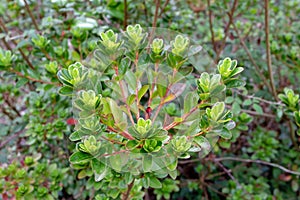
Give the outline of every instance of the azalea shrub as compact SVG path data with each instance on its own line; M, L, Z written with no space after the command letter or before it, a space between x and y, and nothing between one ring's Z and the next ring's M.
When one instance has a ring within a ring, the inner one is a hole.
M299 154L300 130L299 83L300 67L299 42L299 0L285 1L249 1L245 0L205 1L176 1L172 0L150 1L91 0L87 1L43 0L7 1L0 4L0 188L0 199L214 199L297 199L300 194L299 183L300 167Z

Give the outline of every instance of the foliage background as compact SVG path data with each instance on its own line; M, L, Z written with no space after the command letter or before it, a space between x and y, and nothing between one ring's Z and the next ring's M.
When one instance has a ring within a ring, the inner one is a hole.
M280 169L280 165L292 171L300 171L299 148L299 137L296 133L297 126L291 113L280 97L276 94L283 93L285 87L293 89L295 93L299 94L300 42L300 4L299 0L281 1L282 0L259 1L238 0L206 1L196 0L182 1L168 0L122 1L115 0L103 1L98 0L90 1L32 1L5 1L0 6L0 29L1 49L13 51L13 68L5 68L5 61L10 56L0 52L1 77L0 114L0 156L0 188L3 199L9 199L13 196L32 191L35 199L93 199L96 191L86 188L86 180L77 178L77 171L69 168L68 158L74 148L68 137L74 127L70 107L70 100L57 94L59 84L56 74L58 69L65 68L76 61L82 61L93 51L100 32L112 28L118 32L128 25L138 23L145 27L155 26L174 30L186 34L197 43L202 45L215 62L228 56L238 60L240 66L244 67L243 78L247 84L244 89L231 91L226 100L232 110L238 125L234 131L234 136L230 141L220 140L212 153L204 159L198 159L196 154L193 159L181 161L179 168L180 175L177 183L166 179L162 189L149 189L146 193L145 199L153 199L163 197L167 199L296 199L300 196L299 176ZM269 15L267 27L265 12ZM30 184L30 189L21 188ZM269 49L271 57L267 58ZM268 10L265 2L269 2Z

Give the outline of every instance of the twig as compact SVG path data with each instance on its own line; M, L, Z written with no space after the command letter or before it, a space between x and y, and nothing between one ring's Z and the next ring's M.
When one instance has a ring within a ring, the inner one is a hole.
M38 82L48 84L57 86L61 86L61 85L60 83L56 83L42 80L36 79L26 75L22 74L22 73L11 68L10 71L11 72L12 72L19 76L19 77L26 78L34 82Z
M151 90L149 90L149 96L148 105L149 109L151 106L151 102L152 104L154 90L157 80L157 76L155 76L152 84L151 85ZM159 64L158 62L155 62L154 71L155 69L155 74L156 74L158 70ZM149 117L147 118L150 118L150 114L145 116Z
M256 116L260 116L270 118L274 118L272 119L276 118L276 116L271 114L265 113L259 113L254 111L241 109L241 112L244 112L251 115ZM228 105L226 105L226 108L232 109L232 106Z
M27 0L24 0L25 6L26 9L30 16L30 18L31 18L36 30L39 31L39 29L36 21L34 15L33 15L27 2Z
M158 16L160 18L162 15L165 9L169 2L169 0L166 0L164 4L161 8L161 10Z
M134 179L128 186L128 188L122 199L123 200L128 200L129 198L130 192L134 184L134 180L135 181Z
M252 56L244 41L239 32L237 28L233 22L232 24L234 29L239 39L241 44L249 58L249 59L255 68L257 74L268 88L271 93L272 91L272 89L267 80L266 77L264 77L255 61Z
M269 32L269 0L265 0L264 3L265 1L264 9L265 7L265 26L266 44L267 62L268 69L269 73L270 83L272 90L273 95L277 102L279 100L277 94L275 87L273 74L272 70L271 55L270 49Z
M35 69L31 62L30 62L28 58L25 54L21 48L18 48L18 49L21 54L23 58L31 69ZM0 16L0 25L2 28L5 34L6 32L8 35L8 31L7 27L6 27L4 22ZM12 49L8 43L4 43L9 46L8 49L12 50ZM12 41L15 46L17 46L17 44L13 39Z
M140 104L138 95L139 89L138 91L139 80L140 82L139 78L137 78L136 83L136 92L135 90L136 94L136 104L137 108L136 119L138 120L140 117L140 111L139 106ZM138 64L139 54L137 50L134 63L136 68L136 73L138 70Z
M156 27L157 25L158 12L160 3L160 0L155 0L155 6L156 4L154 19L153 20L152 27Z
M211 41L213 46L213 50L217 53L217 49L215 41L215 37L213 28L212 13L211 9L210 8L210 0L207 0L208 7L209 17L209 24L211 35Z
M288 123L290 131L290 136L293 144L295 148L297 148L299 150L295 136L295 131L293 127L293 123L291 119L288 119Z
M1 108L0 106L0 111L5 115L11 120L14 120L15 119L15 115L14 117L13 113L10 112L5 109L3 105Z
M124 0L124 20L123 24L124 30L126 30L128 17L127 2L127 0Z
M125 104L126 110L127 108L128 115L133 126L135 124L133 119L129 105L127 104L125 95L123 86L122 82L123 84L122 80L120 80L118 81L121 92L121 93L123 100L123 101ZM118 68L118 66L114 66L115 72L117 76L119 75Z
M18 109L10 102L9 98L9 94L8 93L4 93L3 96L4 102L16 113L18 117L21 117L21 115L19 111L20 110L16 110Z
M163 130L169 130L174 127L181 123L183 123L187 118L188 117L195 111L198 109L199 104L196 106L187 113L184 115L183 114L182 121L178 122L177 120L177 122L173 122L167 126L163 128L165 129ZM200 132L201 134L203 133L201 132Z
M221 167L226 174L234 181L238 183L239 187L240 185L235 178L231 173L231 170L226 169L220 162L214 159L215 163L220 167Z
M216 55L217 53L215 61L216 62L219 60L221 52L222 52L224 48L226 43L226 39L227 39L230 27L230 25L234 23L234 18L233 16L236 9L237 8L238 0L234 0L232 7L230 11L230 12L227 13L229 17L229 21L226 26L224 30L225 34L225 35L221 43L221 45L219 49L217 50Z
M274 167L280 169L285 172L290 174L299 175L300 175L300 172L290 170L278 164L268 162L260 160L243 159L242 158L230 157L224 157L220 158L215 158L212 160L219 161L236 161L250 163L254 163L266 165Z
M250 96L242 94L242 93L237 90L234 90L236 93L240 95L249 99L254 99L259 101L265 103L272 105L284 106L284 104L280 102L275 102L266 100L262 98L253 96L253 95Z
M130 140L131 140L135 139L131 136L132 135L125 131L119 131L110 126L107 125L107 129L110 131L114 132L115 133L119 133L124 137Z
M8 50L12 51L12 49L9 44L8 44L4 38L1 39L4 44Z
M23 129L19 131L10 136L4 141L0 144L0 149L1 149L8 143L13 139L17 137L25 131L25 129Z

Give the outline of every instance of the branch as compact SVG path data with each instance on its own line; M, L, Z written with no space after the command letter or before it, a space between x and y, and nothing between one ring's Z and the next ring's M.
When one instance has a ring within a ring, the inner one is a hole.
M124 20L123 24L124 30L126 30L127 24L128 15L127 4L127 0L124 0Z
M188 117L195 111L198 109L199 104L196 106L187 113L184 115L183 114L182 121L178 122L173 122L167 126L162 129L166 130L169 130L181 123L183 123L186 119ZM201 132L202 135L202 133L201 131L199 134L199 136Z
M276 118L276 116L271 114L265 113L260 113L253 111L249 110L241 109L241 112L244 112L253 116L260 116L270 118L274 118L272 119ZM228 105L226 105L226 108L232 109L232 106Z
M135 180L133 180L128 186L127 190L122 199L123 200L128 200L129 198L130 192L133 187L134 183Z
M260 160L256 160L246 159L231 157L224 157L222 158L215 158L212 160L217 161L236 161L248 163L254 163L270 166L280 169L285 172L290 174L299 175L300 175L300 172L290 170L278 164L268 162Z
M18 117L21 117L21 115L19 111L20 110L16 110L18 109L10 102L9 98L9 94L8 93L4 93L3 96L4 102L16 113Z
M1 149L8 143L12 140L17 137L25 131L25 129L23 129L19 131L10 136L4 141L1 143L0 144L0 149Z
M207 0L208 7L209 17L209 24L211 35L211 41L213 46L213 50L217 53L217 49L215 41L215 37L213 27L212 16L212 12L210 8L210 0Z
M219 60L220 56L220 54L224 48L226 43L226 40L228 36L230 25L234 23L234 19L233 16L237 6L238 0L234 0L232 7L230 11L230 12L227 13L229 17L229 21L226 26L224 30L225 34L225 35L221 43L221 45L219 49L218 49L216 53L217 53L215 61L217 62Z
M249 96L242 93L237 90L234 90L236 93L246 98L251 99L255 99L259 101L267 104L272 105L284 106L284 104L280 102L275 102L266 100L262 98L253 96L254 95Z
M33 15L27 2L27 0L24 0L25 6L26 9L30 16L30 18L31 18L36 30L39 31L39 29L36 21L34 15Z
M233 22L232 24L237 35L239 39L241 44L249 58L249 59L255 68L257 74L268 88L271 93L272 91L272 89L267 80L263 75L260 70L258 66L252 56L244 41L239 32L237 28Z
M269 32L269 1L267 0L265 0L265 6L264 4L265 12L265 26L266 44L267 62L268 69L269 73L270 83L272 90L273 95L276 100L278 101L277 93L275 87L273 74L272 70L271 55L270 49Z
M158 16L160 18L162 15L165 9L169 2L169 0L166 0L164 4L161 8L161 10Z
M132 135L125 131L119 131L110 126L107 125L107 129L112 132L116 133L120 133L121 135L127 139L132 140L133 140L135 139L131 136Z
M31 62L30 62L28 58L25 54L21 48L18 48L18 49L21 54L23 58L26 62L30 68L34 70L35 69ZM4 22L0 16L0 27L2 27L4 33L8 34L8 30L7 27L6 27ZM7 48L11 50L12 49L8 43L7 42L3 42L5 43L6 46L7 44ZM17 46L17 44L13 39L12 41L15 46Z
M126 110L127 108L128 115L133 126L135 124L134 121L134 120L131 113L130 106L127 104L125 95L123 86L122 82L123 84L122 80L118 80L119 85L121 92L121 96L122 94L123 101L125 104ZM117 77L119 75L118 68L118 66L114 66L115 72Z
M22 74L22 73L11 68L9 71L13 73L14 73L20 77L29 79L30 80L34 82L38 82L42 83L47 84L58 86L62 86L61 85L60 83L56 83L42 80L36 79L26 75Z
M156 4L154 19L153 20L152 27L156 27L157 25L158 12L160 3L160 0L155 0L155 6Z

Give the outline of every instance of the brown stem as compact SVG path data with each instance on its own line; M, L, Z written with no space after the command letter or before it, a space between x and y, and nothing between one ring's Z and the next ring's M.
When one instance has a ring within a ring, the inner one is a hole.
M209 23L211 35L211 41L213 46L213 50L217 53L217 50L215 41L215 37L213 28L212 13L211 9L210 8L210 0L207 0L208 7L209 17Z
M128 17L128 11L127 4L127 0L124 0L124 20L123 24L124 30L126 30Z
M290 170L278 164L268 162L260 160L255 160L247 159L232 157L222 157L220 158L215 158L212 160L219 161L236 161L250 163L254 163L266 165L280 169L285 172L290 174L299 175L300 175L300 172Z
M135 139L131 136L132 135L125 131L119 131L110 126L107 126L107 128L110 132L111 131L115 133L119 133L124 137L130 140L134 140Z
M266 77L264 77L255 61L246 45L237 28L235 25L235 23L232 23L234 29L239 39L241 44L249 58L249 59L253 65L255 69L257 74L268 88L271 93L272 91L272 89L267 80Z
M136 83L136 100L137 110L136 119L138 120L140 116L140 112L139 108L140 102L139 104L138 90L139 92L138 87L139 80L137 78ZM138 71L138 62L139 54L137 50L134 63L136 68L136 71Z
M4 44L8 50L12 51L12 49L9 44L8 44L4 38L1 39Z
M149 94L148 107L150 107L152 102L154 90L155 84L156 86L157 76L155 76L152 84L151 89ZM155 74L157 73L159 64L158 62L155 63L155 67L154 71L155 69Z
M216 53L217 53L215 61L216 63L219 60L221 52L222 52L225 46L227 37L228 37L229 29L231 24L233 24L234 20L234 16L233 16L236 9L237 8L238 0L234 0L232 7L230 11L229 13L228 11L229 21L226 26L224 30L225 34L225 35L221 43L221 45L219 49L218 49Z
M266 113L260 113L253 111L249 110L241 109L241 112L244 112L253 116L259 116L269 118L275 119L276 117L275 115ZM232 106L228 105L226 105L226 108L232 109Z
M125 94L123 88L122 80L120 80L118 81L121 92L122 98L123 98L123 102L125 103L126 110L127 108L128 115L133 126L135 124L133 119L129 105L127 104ZM118 74L118 66L114 66L115 72L118 77L119 72Z
M8 143L13 139L17 137L25 131L25 129L23 129L19 131L10 136L4 141L0 144L0 149L1 149Z
M156 5L154 17L152 24L152 27L156 27L157 25L158 12L160 4L160 0L155 0L155 5Z
M128 200L130 195L130 192L134 185L134 181L136 180L133 180L128 186L127 190L122 199L123 200Z
M290 137L295 148L299 149L297 143L295 136L295 131L293 125L293 123L291 119L288 119L288 123L290 131Z
M12 115L14 114L10 112L5 109L3 105L1 108L0 106L0 111L5 115L11 120L14 120L16 116L14 115Z
M162 107L166 102L164 102L172 85L172 83L166 88L166 92L165 94L161 100L159 105L154 116L152 120L154 122L158 115ZM173 69L173 76L174 78L177 72L177 70L175 69Z
M270 81L270 83L272 90L273 95L277 102L278 101L279 101L275 87L273 74L272 70L271 55L270 49L269 32L269 1L267 0L263 1L265 2L264 9L265 7L265 26L266 44L267 62L268 69Z
M26 9L30 16L30 18L31 18L36 30L39 31L39 29L36 21L34 15L33 15L27 2L27 0L24 0L25 6Z
M163 6L162 7L160 12L158 16L160 18L162 15L165 9L169 2L169 0L166 0Z
M44 54L48 60L52 61L53 59L48 53L45 49L41 49L41 50Z
M16 113L18 117L21 117L21 115L19 111L15 106L15 105L12 104L9 98L9 94L8 93L4 93L3 96L4 102Z
M163 128L165 129L163 130L169 130L171 129L179 124L183 123L187 118L188 117L195 111L198 109L199 104L196 106L187 113L184 115L183 114L182 121L180 122L173 122L167 126Z
M11 68L10 71L11 72L12 72L19 76L19 77L26 78L34 82L38 82L48 84L57 86L61 86L61 84L59 83L50 82L42 80L36 79L26 75L22 74L22 73Z
M152 24L152 28L149 38L149 42L152 42L155 30L156 30L157 24L158 13L160 2L160 0L155 0L156 8L155 7L155 12ZM150 49L150 47L148 50L149 53Z
M21 54L23 58L31 69L35 69L31 62L30 62L28 58L22 50L23 49L19 48L18 49ZM4 22L2 18L0 16L0 25L5 33L8 33L8 31L7 27L6 27ZM8 43L4 43L9 46L8 49L12 50L12 49ZM13 39L12 41L15 46L17 46L17 44Z

